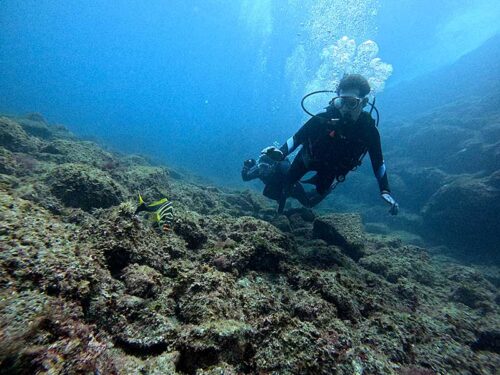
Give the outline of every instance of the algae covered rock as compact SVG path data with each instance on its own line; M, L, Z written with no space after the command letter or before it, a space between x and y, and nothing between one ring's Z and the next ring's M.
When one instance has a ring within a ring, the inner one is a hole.
M467 284L463 283L455 289L450 297L452 301L461 303L471 308L484 308L487 304L492 302L490 296L483 289L479 288L472 284Z
M225 196L225 200L228 204L228 206L232 206L238 208L241 214L250 214L258 212L263 208L262 202L258 198L257 199L253 193L247 190L237 194L228 194Z
M261 345L256 348L255 362L257 373L309 374L317 373L321 373L321 370L327 370L326 366L322 367L318 360L320 347L318 345L320 334L312 323L308 322L303 322L293 317L289 322L286 321L272 328L270 327L271 332L265 337Z
M436 281L437 277L430 261L429 255L422 249L418 247L409 245L405 246L401 245L395 249L388 247L384 247L362 258L359 262L361 266L370 271L385 277L390 283L396 283L403 279L411 279L425 285L433 285ZM400 256L402 252L406 255L404 257ZM384 243L390 245L391 241Z
M290 222L287 216L283 215L279 215L275 217L270 221L276 228L277 228L284 232L291 232L292 230L292 226L291 228Z
M13 157L13 153L4 148L0 148L0 174L12 175L16 173L16 168L15 163Z
M43 117L39 114L32 113L22 118L16 119L19 123L28 134L38 138L47 139L51 138L53 134L51 129Z
M170 345L173 341L176 334L177 324L171 319L162 315L154 313L145 308L126 316L126 320L124 320L119 324L114 327L113 334L118 344L127 350L138 353L160 353L168 349Z
M466 176L458 178L454 181L441 187L431 198L423 210L424 222L430 233L445 238L448 242L462 247L466 245L475 249L482 249L483 253L490 255L495 255L495 250L500 240L500 222L498 214L500 210L500 173L496 173L487 178L478 179L471 176ZM490 248L489 252L483 250Z
M189 249L197 249L201 247L207 240L207 235L203 227L203 218L195 213L191 212L188 212L181 215L176 222L174 228L175 233L183 238L186 242Z
M267 272L276 272L280 269L282 262L290 259L290 252L294 249L291 240L272 225L264 221L250 217L245 216L236 220L232 220L232 224L226 223L225 231L222 235L224 239L217 247L210 252L213 257L213 263L220 269L237 271L238 272L250 269ZM223 228L223 220L218 224Z
M27 134L23 129L17 122L6 117L0 117L0 145L6 149L15 152L28 152L36 150L38 143Z
M166 194L169 187L169 172L166 168L149 166L143 166L139 165L133 167L121 174L119 178L128 189L136 194L140 193L146 202L152 201L160 198L164 195L169 195Z
M317 239L307 241L308 246L300 248L301 254L301 259L308 264L321 269L329 269L336 266L349 267L353 260L345 254L340 247L332 245L328 245L325 241Z
M155 270L145 265L139 265L134 263L124 269L123 273L123 277L127 290L127 292L133 295L145 298L157 295L161 289L161 274Z
M227 367L220 363L234 364L239 365L243 364L252 339L256 332L254 328L245 322L230 320L212 320L199 325L191 326L180 334L179 342L180 344L180 357L178 367L183 373L195 373L211 374L222 373L226 374L228 372L211 372L207 369L218 364L218 367ZM204 369L201 373L199 369Z
M205 321L220 319L229 319L238 320L244 317L243 307L239 297L240 293L235 289L236 281L233 275L219 271L207 266L198 268L188 275L189 284L184 288L186 289L178 299L178 316L183 322L193 324L199 324ZM181 292L179 286L177 293Z
M166 272L169 267L170 253L173 248L182 247L181 240L174 237L168 239L168 245L164 240L148 223L143 223L138 217L133 214L133 210L126 202L121 205L101 212L97 222L91 223L79 234L82 241L92 241L92 253L97 255L113 277L121 279L123 272L127 270L129 276L137 274L134 264L147 266L161 273ZM148 274L155 280L157 276L150 269L146 268Z
M361 216L356 214L331 214L316 218L314 221L313 233L315 237L325 240L327 243L341 247L346 254L355 260L357 260L364 255L365 241L366 241L363 229Z
M22 127L28 135L38 138L44 141L58 139L71 139L77 143L77 139L64 125L58 124L50 124L40 113L30 113L23 116L14 118Z
M48 175L47 179L51 192L67 206L75 208L81 208L87 212L94 208L107 208L118 204L122 199L123 194L122 189L113 179L103 172L91 167L80 164L67 163L56 168Z
M76 163L88 165L104 171L110 172L117 168L119 163L111 153L105 151L93 142L87 141L78 141L74 140L57 138L49 141L44 146L40 148L38 157L43 160L54 162L58 164L67 163Z
M421 248L407 246L392 236L387 239L364 235L359 215L335 214L316 218L312 210L290 209L278 221L270 222L276 211L252 193L226 193L224 189L177 180L167 170L136 157L123 158L100 149L97 145L54 136L41 118L36 116L19 123L30 141L40 142L36 152L12 151L0 146L0 158L10 165L1 167L3 179L13 177L17 185L0 183L0 284L4 289L0 293L0 373L109 374L428 374L494 373L498 366L498 274L494 266L487 281L480 272L437 261ZM113 207L124 196L133 197L140 190L147 203L165 194L175 205L175 221L171 231L161 232L134 212L137 205L129 201ZM19 173L29 162L28 156L40 163L33 173ZM94 201L109 208L91 210ZM51 200L57 203L58 209L47 209ZM62 203L86 209L64 209ZM488 186L499 188L490 177Z
M500 329L496 329L488 330L484 330L480 332L476 341L472 345L472 350L485 350L500 354Z
M105 354L106 346L103 339L100 335L93 332L93 327L84 323L81 309L73 303L32 291L27 291L20 293L12 293L8 296L2 295L0 306L0 374L66 374L88 373L90 368L95 373L116 373L113 361Z

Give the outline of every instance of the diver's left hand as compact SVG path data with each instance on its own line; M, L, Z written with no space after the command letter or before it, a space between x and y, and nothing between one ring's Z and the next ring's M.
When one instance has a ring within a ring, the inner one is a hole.
M392 215L397 215L399 211L399 206L398 204L390 194L391 193L386 192L382 192L381 195L381 196L387 203L391 205L389 212Z

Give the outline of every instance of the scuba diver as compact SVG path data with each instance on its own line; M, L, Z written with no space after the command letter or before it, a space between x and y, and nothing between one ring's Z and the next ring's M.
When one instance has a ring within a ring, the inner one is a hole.
M283 153L276 148L271 146L262 150L258 160L252 159L245 160L241 173L243 181L248 181L259 178L265 185L263 195L269 198L280 202L285 188L286 177L291 164L289 160L283 157ZM315 197L317 194L308 195L300 182L297 181L288 187L288 193L291 197L297 199L304 207L311 207L317 204Z
M318 92L311 93L305 96L302 101L302 106L305 111L312 116L303 126L278 149L272 148L272 152L277 155L277 160L282 160L301 145L302 147L293 161L285 177L284 188L279 203L278 213L282 213L287 198L296 185L305 174L312 171L317 172L311 179L301 182L314 184L319 198L314 200L314 204L320 203L339 183L344 181L346 175L360 165L365 154L369 153L373 170L377 181L382 199L391 206L389 212L393 215L397 215L400 207L391 195L385 165L383 158L379 133L377 128L378 122L378 111L373 103L369 103L368 95L371 89L367 80L359 74L349 74L342 78L335 92L337 96L332 99L325 111L315 115L307 111L303 104L305 98ZM368 103L373 108L369 113L362 110ZM374 108L377 115L377 124L371 115Z

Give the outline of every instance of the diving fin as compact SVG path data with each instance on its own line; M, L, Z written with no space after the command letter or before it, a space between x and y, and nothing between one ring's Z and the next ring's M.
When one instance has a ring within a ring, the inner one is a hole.
M312 184L316 184L318 179L318 175L316 174L314 175L308 179L304 180L299 181L302 183Z

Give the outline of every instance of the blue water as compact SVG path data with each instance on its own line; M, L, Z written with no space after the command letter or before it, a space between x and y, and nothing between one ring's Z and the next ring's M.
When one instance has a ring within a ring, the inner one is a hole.
M38 111L51 122L65 124L77 134L101 139L121 151L150 154L173 165L186 168L220 182L238 183L241 160L256 155L260 149L276 141L280 144L296 131L304 119L299 102L322 62L320 56L322 50L346 35L358 44L370 39L378 43L380 59L393 67L385 83L386 89L451 63L499 32L500 1L492 0L461 0L351 1L273 0L235 1L229 0L179 1L103 1L45 0L29 1L3 0L0 4L0 112L15 114Z

